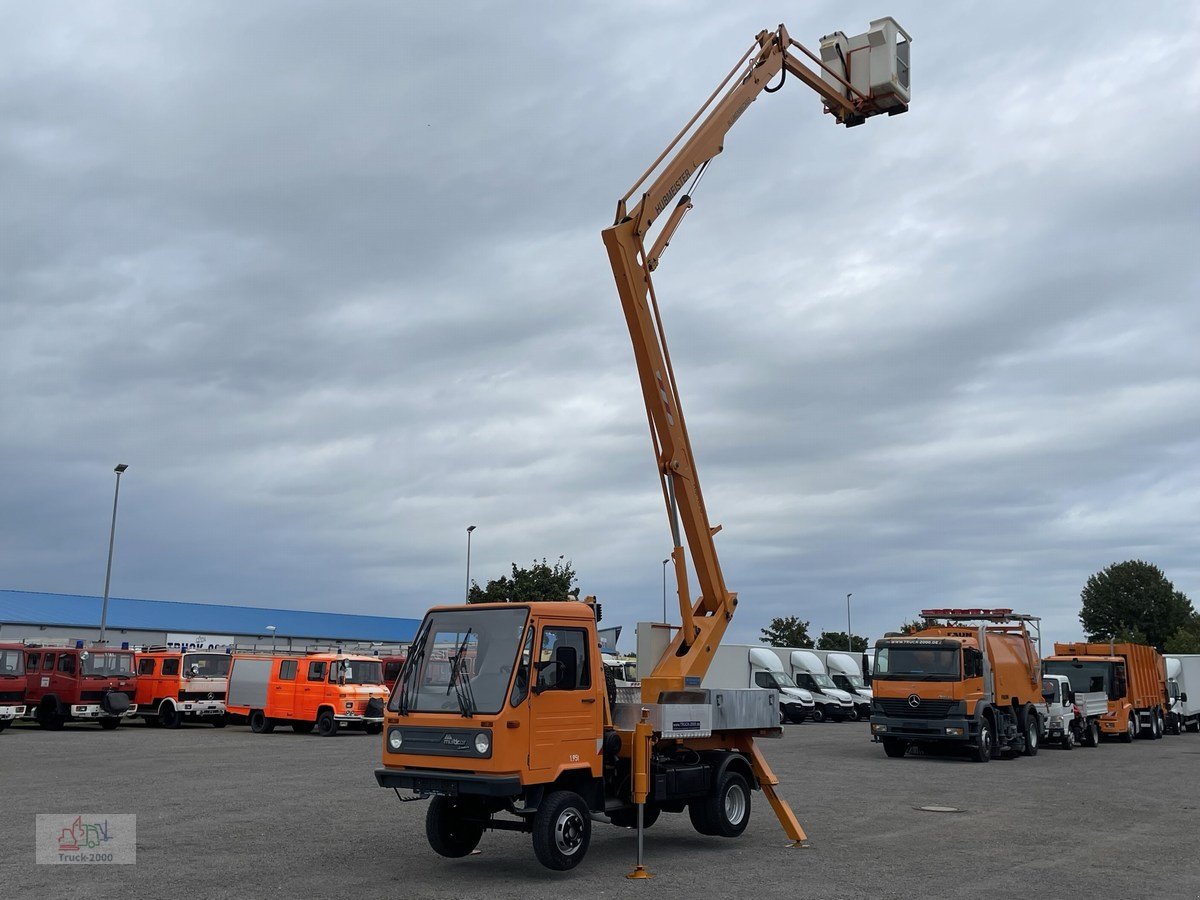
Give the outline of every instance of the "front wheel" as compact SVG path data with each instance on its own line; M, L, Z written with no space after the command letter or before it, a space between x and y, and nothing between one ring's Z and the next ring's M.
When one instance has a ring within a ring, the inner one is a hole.
M1027 707L1024 711L1024 726L1023 730L1024 744L1022 751L1023 755L1032 757L1037 755L1040 738L1040 721L1036 712Z
M813 708L810 715L813 722L819 723L825 721L827 717L823 708L819 704Z
M972 758L977 762L985 763L990 761L992 757L994 740L991 721L985 717L981 722L976 746L972 753Z
M372 735L377 735L381 733L383 728L382 723L367 723L364 727L366 733Z
M1062 749L1067 750L1073 750L1076 744L1076 740L1074 728L1070 725L1064 727L1064 733L1061 742Z
M211 721L212 726L216 728L224 728L227 724L227 719L226 714L223 713L212 718Z
M565 871L574 868L585 856L590 842L591 822L589 811L581 797L570 791L554 791L546 797L534 817L532 838L535 855L544 866L552 870Z
M882 743L884 751L887 757L892 758L899 758L904 756L908 748L908 742L900 739L892 738L883 738Z
M159 723L162 727L172 729L179 728L182 723L182 716L174 705L169 702L164 702L160 707L158 715Z
M465 816L465 808L451 798L439 795L432 798L426 817L426 829L428 842L433 850L443 857L458 858L466 856L472 852L480 842L484 829L483 823L467 820Z
M1133 713L1129 713L1126 730L1121 734L1120 739L1122 743L1131 743L1137 733L1137 727L1135 718Z
M336 736L338 732L338 724L331 711L325 709L319 716L316 723L316 727L319 735L325 737Z
M852 707L846 714L846 718L850 721L855 722L859 721L860 715L857 709Z

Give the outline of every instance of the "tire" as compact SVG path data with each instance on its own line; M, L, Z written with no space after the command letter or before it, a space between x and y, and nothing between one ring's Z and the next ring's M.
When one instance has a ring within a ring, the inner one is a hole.
M48 730L54 731L61 730L65 726L66 717L59 711L57 707L51 704L44 704L39 706L35 714L35 718L39 726Z
M265 716L263 710L252 710L249 715L249 725L252 732L258 734L269 734L273 732L275 727L275 722Z
M591 823L589 810L581 797L570 791L555 791L546 796L534 817L532 838L535 855L546 868L558 871L566 871L572 869L582 861L590 845Z
M993 755L995 741L994 728L991 719L985 716L981 721L977 744L970 756L976 762L985 763L990 761Z
M1084 746L1091 748L1099 747L1100 743L1100 729L1097 721L1093 720L1088 723L1084 736L1083 741Z
M1127 722L1127 728L1120 736L1120 741L1127 744L1132 742L1137 733L1136 719L1133 713L1130 713Z
M883 738L882 743L885 754L889 758L900 758L904 756L908 749L908 742L897 738Z
M822 706L816 704L810 714L812 721L817 723L824 722L827 717Z
M1031 757L1037 755L1040 741L1040 721L1036 711L1029 707L1022 709L1021 719L1022 725L1023 745L1022 754Z
M316 724L318 734L323 737L330 737L338 735L338 723L330 710L326 709L319 714Z
M114 730L121 724L121 719L114 717L105 717L98 720L102 729L109 731Z
M1061 748L1068 751L1075 749L1076 741L1074 729L1069 725L1064 728L1064 734L1061 740Z
M211 718L211 725L216 728L224 728L227 724L227 715L223 713L217 716Z
M1163 738L1165 734L1165 723L1163 714L1160 709L1156 709L1153 714L1153 719L1154 727L1151 736L1151 740L1159 740Z
M426 832L428 841L432 849L441 856L451 858L460 858L468 855L478 846L485 827L480 823L465 821L464 816L465 807L451 798L439 795L432 798L426 817Z
M164 702L159 707L158 717L159 723L162 727L170 729L176 729L181 726L183 717L176 707L172 703Z
M610 823L621 828L637 828L637 809L635 805L630 809L618 810L610 815ZM662 809L658 805L648 803L644 805L643 820L643 827L648 830L658 819Z
M1200 720L1185 723L1185 727L1188 732L1195 733L1200 732Z
M860 720L860 716L858 710L852 707L846 714L846 719L852 722L856 722Z
M692 802L694 806L702 806L704 820L709 829L708 834L730 838L740 836L745 830L749 822L751 809L751 792L749 784L743 775L738 772L727 769L719 778L714 790L706 797Z
M0 720L0 732L2 732L10 726L12 720L8 719L3 719L5 720Z

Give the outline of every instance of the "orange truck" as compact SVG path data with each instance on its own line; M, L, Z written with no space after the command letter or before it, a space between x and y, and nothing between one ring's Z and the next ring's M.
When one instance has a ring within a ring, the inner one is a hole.
M1067 676L1074 691L1102 691L1108 696L1108 712L1099 719L1101 732L1127 742L1140 735L1149 739L1160 739L1165 732L1165 709L1167 705L1167 678L1164 657L1154 648L1146 645L1127 643L1074 642L1070 643L1056 643L1054 655L1045 659L1043 665L1046 673Z
M914 634L889 636L877 642L872 680L873 696L871 722L872 739L882 744L887 757L902 757L910 747L960 746L981 763L1004 753L1036 755L1042 732L1043 706L1040 654L1035 643L1039 619L1007 609L931 609L920 612L926 625Z
M372 734L381 732L388 689L383 680L382 666L379 658L319 651L290 656L234 653L230 665L226 709L229 714L245 718L254 733L271 733L277 725L290 725L296 733L311 733L315 727L320 736L335 736L343 726L361 728Z
M176 729L186 721L200 721L224 728L226 722L225 700L231 658L229 654L209 651L185 651L162 648L152 648L137 654L137 688L136 701L139 715L150 725Z

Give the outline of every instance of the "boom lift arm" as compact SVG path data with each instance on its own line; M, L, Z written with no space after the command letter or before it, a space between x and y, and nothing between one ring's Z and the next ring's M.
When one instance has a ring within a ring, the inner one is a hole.
M682 626L651 676L643 678L643 701L656 702L660 693L698 686L737 606L737 594L727 590L713 540L721 526L712 527L706 512L651 276L683 218L693 207L691 194L710 161L722 151L726 134L760 93L778 91L789 74L816 91L838 124L855 125L878 113L896 114L907 110L907 51L899 81L893 57L891 83L880 86L854 76L853 54L862 51L865 64L875 46L889 47L895 57L897 33L909 37L889 18L876 21L855 50L840 32L822 40L839 61L839 72L790 38L783 24L773 31L764 30L684 128L618 203L615 223L602 232L632 340L673 540L672 556L677 584ZM700 593L691 601L683 546L686 538ZM692 187L681 195L648 250L650 230L689 181ZM793 50L799 51L820 66L820 74L809 68Z

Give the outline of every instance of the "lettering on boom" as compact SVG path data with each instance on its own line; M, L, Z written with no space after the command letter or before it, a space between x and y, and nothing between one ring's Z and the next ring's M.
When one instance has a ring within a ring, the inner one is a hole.
M693 169L687 168L672 184L667 191L654 207L655 218L662 212L665 207L680 190L692 173Z

